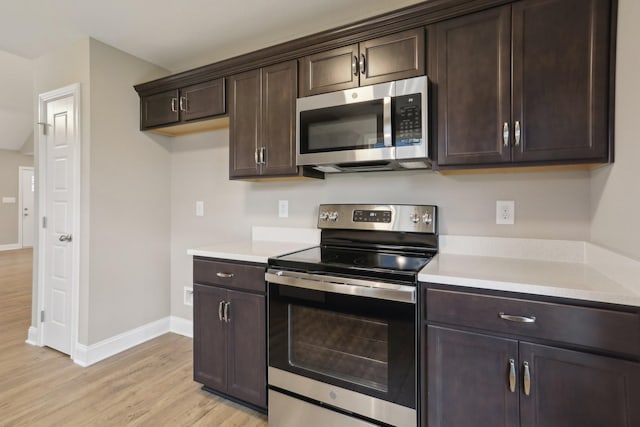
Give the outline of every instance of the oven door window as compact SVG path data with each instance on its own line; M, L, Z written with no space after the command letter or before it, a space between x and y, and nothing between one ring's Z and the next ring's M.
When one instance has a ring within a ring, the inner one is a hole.
M415 304L405 303L311 290L269 283L269 365L286 371L409 407L415 408L416 372Z
M300 112L300 153L303 154L362 149L377 148L384 148L384 140L383 99L369 101Z
M376 318L357 316L316 308L289 304L288 328L290 332L289 349L289 364L293 366L383 392L388 392L388 364L389 328L388 322Z

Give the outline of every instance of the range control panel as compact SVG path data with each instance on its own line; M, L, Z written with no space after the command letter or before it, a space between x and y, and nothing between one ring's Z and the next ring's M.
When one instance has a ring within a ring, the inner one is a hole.
M343 229L366 230L395 231L436 234L436 206L430 205L371 205L349 204L333 204L329 205L319 205L318 228L325 229Z
M360 222L383 223L391 223L392 213L390 210L362 210L358 209L353 211L353 222Z

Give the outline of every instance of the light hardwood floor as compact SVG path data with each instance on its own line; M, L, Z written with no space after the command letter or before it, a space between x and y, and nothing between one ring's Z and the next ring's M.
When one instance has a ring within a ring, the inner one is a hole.
M267 425L266 417L246 408L200 390L200 386L192 380L192 339L172 334L167 334L87 368L78 367L67 356L50 349L32 346L25 343L31 312L31 250L0 251L0 426L193 426L229 426L255 427Z

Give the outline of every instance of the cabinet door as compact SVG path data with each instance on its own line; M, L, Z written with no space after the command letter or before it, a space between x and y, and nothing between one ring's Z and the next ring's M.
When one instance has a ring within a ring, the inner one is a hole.
M514 392L510 391L509 378L511 367L510 361L513 360L514 369L517 369L518 341L433 326L427 326L428 354L428 394L427 398L428 412L428 426L433 427L474 427L481 426L504 427L515 427L519 425L517 383Z
M510 44L511 10L508 5L438 23L429 28L430 49L436 50L435 64L431 64L429 73L436 88L437 118L438 164L444 166L500 163L511 161L509 142L503 138L504 125L510 126Z
M228 291L228 324L229 329L228 350L228 394L261 407L266 407L266 302L264 296L235 291Z
M295 130L297 87L297 61L291 61L263 68L262 73L262 145L264 149L264 163L261 175L277 175L296 174L297 170L296 161L296 141Z
M225 96L224 79L217 79L212 81L190 86L181 90L180 108L183 121L187 121L201 119L218 115L225 113Z
M307 96L357 87L359 83L358 60L358 44L347 46L316 54L307 56L299 60L300 62L300 97Z
M425 75L425 55L424 28L419 28L391 35L362 42L359 47L360 59L360 82L361 86Z
M640 364L599 356L527 343L520 343L520 362L528 362L531 380L530 395L521 394L521 427L541 427L552 426L575 427L631 427L640 425Z
M514 147L514 161L551 161L591 159L601 161L608 161L608 109L610 13L610 0L524 0L513 4L513 121L519 121L522 129L520 144Z
M178 101L178 90L171 90L165 92L143 97L141 100L141 130L153 127L179 122Z
M194 380L207 386L222 392L226 392L227 378L227 348L225 323L219 319L219 311L220 303L225 301L226 290L219 288L194 284L194 305L193 309L194 317L193 323L194 327L193 349L194 365Z
M257 176L259 172L259 166L256 160L257 150L260 146L261 106L261 71L257 69L229 77L229 87L230 95L229 99L230 141L230 165L229 172L230 178L238 177Z

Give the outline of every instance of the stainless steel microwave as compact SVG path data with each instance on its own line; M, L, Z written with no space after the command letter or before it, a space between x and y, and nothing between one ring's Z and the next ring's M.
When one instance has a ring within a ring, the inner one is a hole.
M427 118L428 108L428 80L426 76L413 78L301 98L297 99L297 164L312 167L325 173L342 172L417 169L430 167Z

